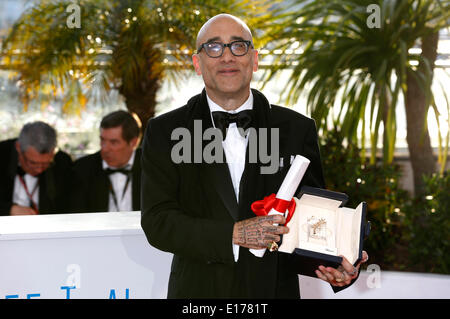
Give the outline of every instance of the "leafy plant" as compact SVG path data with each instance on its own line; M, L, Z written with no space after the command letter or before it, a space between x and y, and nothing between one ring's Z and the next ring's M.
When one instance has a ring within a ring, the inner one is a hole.
M450 0L313 0L295 0L285 18L269 31L273 39L273 49L300 52L296 54L286 54L278 55L266 77L269 82L278 72L286 68L293 68L284 97L288 103L296 102L305 92L309 109L319 128L338 127L351 143L361 139L361 148L365 151L366 129L370 131L370 163L375 165L379 135L383 132L383 161L386 165L392 162L395 147L397 127L396 111L402 96L405 102L407 125L407 139L413 170L415 191L419 195L423 190L422 175L435 172L436 163L431 146L426 121L429 108L436 108L431 89L434 65L436 59L439 30L449 26ZM368 7L378 8L379 26L369 26L370 12ZM410 49L420 45L420 54L411 53ZM329 113L333 108L338 109L334 117Z
M409 266L415 271L443 273L450 274L450 255L449 257L450 246L450 174L447 173L442 175L435 174L424 178L426 187L426 195L415 199L407 208L407 221L408 231L405 239L409 244L408 246L410 258Z
M118 90L122 96L128 109L138 115L144 127L149 118L154 116L157 95L162 79L168 78L183 82L186 67L190 62L197 33L203 23L212 16L223 12L227 12L244 18L248 24L257 29L269 25L265 22L276 16L276 10L269 10L274 1L258 0L223 1L219 0L81 0L75 3L80 9L80 27L69 27L67 23L71 13L66 11L69 7L73 8L75 2L68 0L40 0L32 4L15 23L4 42L0 58L5 66L18 73L16 78L20 84L25 110L30 100L39 100L44 109L57 95L63 95L63 111L78 113L83 110L88 100L103 101L107 93L114 89Z

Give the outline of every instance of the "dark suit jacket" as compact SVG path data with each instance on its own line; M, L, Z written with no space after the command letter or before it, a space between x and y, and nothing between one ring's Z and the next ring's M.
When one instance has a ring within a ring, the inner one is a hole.
M50 167L39 176L39 214L69 213L68 197L71 177L70 173L71 171L72 161L69 155L59 150L55 155L54 160ZM12 204L15 177L17 173L18 161L18 154L15 147L16 138L0 142L0 215L8 215Z
M142 215L141 224L150 244L157 248L174 254L169 282L168 298L226 298L230 297L259 298L299 298L298 275L287 271L288 255L266 252L263 258L254 257L248 249L241 247L238 263L234 262L232 247L233 226L236 221L254 217L250 207L251 203L273 193L277 192L289 168L290 156L300 154L310 159L311 163L300 186L325 187L314 121L292 110L269 104L265 97L258 91L252 90L254 97L254 107L257 128L279 128L279 151L285 165L276 174L260 175L260 163L250 164L248 159L241 179L239 205L236 200L227 163L187 163L175 164L171 159L171 149L179 140L171 140L171 132L177 128L187 128L194 137L194 120L202 120L203 131L212 126L205 90L200 94L190 99L187 105L150 120L144 136L142 162Z
M74 162L74 178L72 186L71 203L71 211L76 213L91 212L107 212L109 201L109 178L103 169L102 164L102 158L99 152L81 158ZM134 161L132 168L132 208L137 211L140 210L140 191L141 169L141 148L136 149Z

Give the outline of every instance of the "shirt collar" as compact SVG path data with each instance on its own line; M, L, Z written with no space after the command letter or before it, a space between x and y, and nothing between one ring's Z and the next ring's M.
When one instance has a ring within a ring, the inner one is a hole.
M133 166L135 155L135 150L134 150L131 155L129 160L126 165L119 168L123 168L129 167L131 169L132 165ZM106 161L102 160L102 167L104 170L108 168L114 169L118 169L119 167L112 167L107 164Z
M207 93L206 95L208 104L210 111L211 120L213 124L214 128L215 128L214 120L212 117L212 112L217 111L224 111L230 113L236 113L245 110L252 110L253 108L253 95L251 89L247 100L240 106L237 109L229 111L226 110L210 99L210 98Z
M231 113L236 113L245 110L251 110L253 107L253 95L250 89L250 93L248 99L240 106L236 109L234 110L228 111L223 108L210 99L210 97L206 94L207 99L210 111L210 112L219 111L223 111Z

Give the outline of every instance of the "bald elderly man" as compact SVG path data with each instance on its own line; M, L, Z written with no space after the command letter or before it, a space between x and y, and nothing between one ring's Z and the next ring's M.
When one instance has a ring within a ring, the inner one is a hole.
M251 31L242 20L227 14L220 14L207 21L199 31L196 44L197 50L192 59L196 73L203 78L205 88L201 93L191 98L186 105L150 120L145 135L143 144L141 188L142 227L150 244L157 248L174 254L168 288L168 298L300 298L298 275L285 266L289 263L288 255L267 251L262 258L252 254L250 248L260 249L280 240L280 236L288 232L283 216L256 217L250 207L252 203L272 193L276 193L288 170L291 156L299 153L312 161L300 186L325 187L314 121L292 110L270 104L262 93L250 88L251 78L258 68L258 51L254 49ZM346 273L333 269L318 269L318 275L338 289L349 284L357 275L356 269L345 260ZM271 159L276 158L276 170L264 170L270 163L259 154L270 145ZM273 136L278 137L273 144Z

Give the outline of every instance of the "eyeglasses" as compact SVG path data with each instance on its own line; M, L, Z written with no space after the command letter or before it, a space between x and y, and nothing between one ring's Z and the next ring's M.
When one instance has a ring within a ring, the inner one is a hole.
M229 47L231 52L235 56L241 56L246 55L250 47L253 47L251 41L245 40L236 40L238 41L233 41L227 44L219 42L211 42L203 43L197 51L198 54L204 48L207 55L212 58L218 58L222 56L224 52L225 47Z
M45 161L41 162L34 161L30 159L26 156L25 152L21 152L20 154L21 154L24 160L25 164L31 167L36 168L42 168L46 169L53 163L53 159L49 161Z

